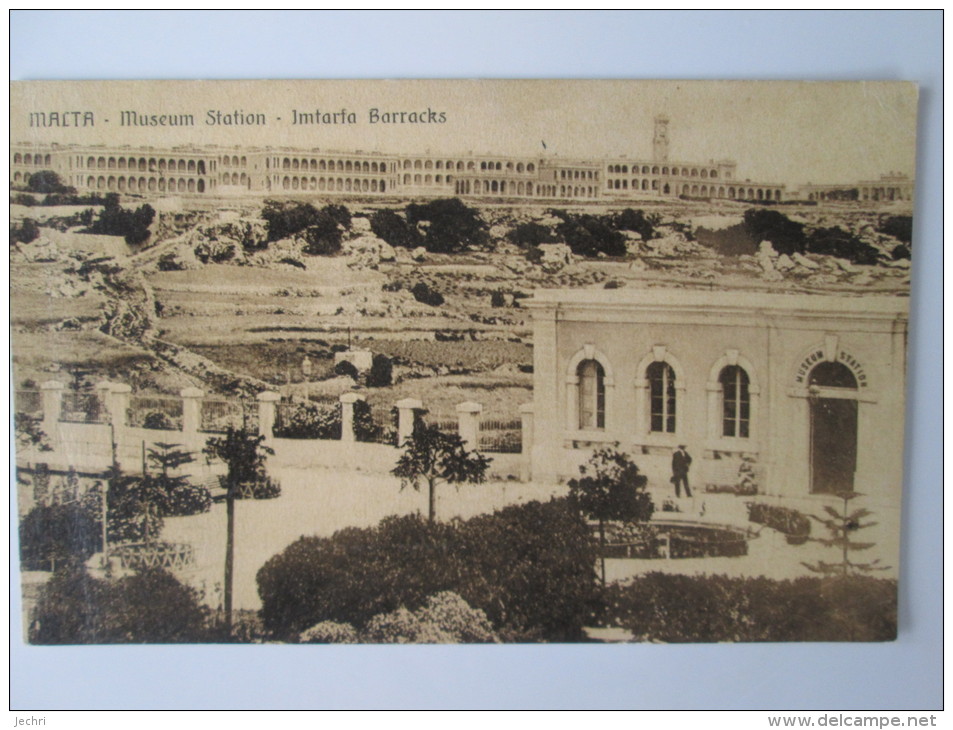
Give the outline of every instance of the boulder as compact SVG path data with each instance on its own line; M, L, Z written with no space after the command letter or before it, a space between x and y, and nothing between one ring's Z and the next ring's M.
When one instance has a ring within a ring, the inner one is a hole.
M427 255L427 251L422 245L413 249L411 253L411 257L413 261L417 262L421 262L425 260Z
M833 260L834 264L846 273L853 273L857 270L850 262L845 259L835 257Z
M574 257L569 246L565 244L541 244L538 247L542 255L539 263L542 269L548 273L555 273L574 263Z
M772 258L777 258L779 254L775 250L771 242L766 240L760 241L759 247L758 256L769 256Z
M391 246L372 234L364 234L343 242L341 251L348 258L347 265L353 268L377 268L382 260L392 261L396 259L396 253Z
M780 271L787 271L793 269L795 266L795 264L789 256L785 254L781 254L775 263L775 267Z
M350 228L353 234L358 234L371 233L372 231L370 219L366 217L358 217L356 216L351 218L351 224Z
M816 270L820 268L820 265L800 253L794 252L791 256L791 258L795 264L810 270Z

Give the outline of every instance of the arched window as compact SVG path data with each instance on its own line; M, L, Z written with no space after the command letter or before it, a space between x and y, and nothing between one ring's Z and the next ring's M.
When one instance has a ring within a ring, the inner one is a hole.
M602 365L595 360L583 360L576 369L579 380L578 403L579 429L584 430L600 430L605 428L605 373Z
M646 377L649 383L650 399L650 431L661 433L675 433L676 427L676 399L675 372L669 364L663 361L656 361L647 366Z
M727 437L749 438L750 434L751 408L749 385L749 377L744 369L737 365L725 367L720 373L719 380L722 391L722 436Z

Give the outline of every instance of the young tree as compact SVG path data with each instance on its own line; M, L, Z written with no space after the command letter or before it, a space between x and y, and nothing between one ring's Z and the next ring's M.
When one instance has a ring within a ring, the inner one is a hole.
M403 445L403 451L392 474L401 479L401 489L410 486L418 492L425 483L429 491L428 517L431 522L436 521L436 486L440 483L483 483L491 460L476 451L467 451L460 435L443 433L435 426L418 423L415 427L412 435Z
M872 514L868 509L862 508L848 512L848 502L862 495L856 492L849 491L837 493L844 504L841 511L829 506L823 506L828 517L809 516L827 528L830 538L814 538L814 540L828 547L840 548L841 552L841 561L837 563L818 562L814 564L801 563L813 572L829 575L840 575L845 576L855 573L866 573L879 570L887 570L887 566L879 566L880 560L876 559L868 563L856 563L851 561L850 552L870 549L876 543L853 541L851 537L853 532L877 525L877 522L861 522Z
M186 516L207 512L211 506L211 497L206 487L191 484L187 475L173 476L172 472L187 464L195 461L193 454L181 448L179 444L156 442L153 448L147 449L147 456L150 466L155 473L148 475L144 480L146 489L151 492L157 512L163 516Z
M263 498L276 497L281 493L277 484L268 478L265 468L266 457L275 452L264 444L265 436L245 428L237 429L229 428L225 436L209 438L203 451L211 459L218 459L227 465L226 481L227 533L224 587L225 632L230 634L232 626L232 611L235 511L235 500L243 498Z
M645 490L647 477L641 474L636 464L631 461L628 455L610 447L595 451L587 464L580 466L581 478L569 480L569 497L581 511L599 523L601 570L602 581L605 585L605 525L606 521L642 522L650 519L655 509L650 496Z

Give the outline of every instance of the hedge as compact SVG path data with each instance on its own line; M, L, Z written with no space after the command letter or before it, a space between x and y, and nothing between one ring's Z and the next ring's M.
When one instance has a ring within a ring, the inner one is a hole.
M705 577L651 573L635 579L625 586L611 585L605 591L605 623L626 628L640 640L670 642L775 641L888 641L897 637L897 584L895 580L874 578L868 576L808 577L779 581L761 577L751 578Z
M425 605L428 598L444 591L453 591L471 606L484 612L499 635L509 641L578 641L595 599L595 554L585 521L561 499L544 503L535 502L503 509L493 514L451 523L432 523L418 516L392 517L371 528L341 530L329 538L303 537L264 564L257 577L265 627L280 637L290 637L325 620L350 624L362 631L373 617L403 608L413 612Z

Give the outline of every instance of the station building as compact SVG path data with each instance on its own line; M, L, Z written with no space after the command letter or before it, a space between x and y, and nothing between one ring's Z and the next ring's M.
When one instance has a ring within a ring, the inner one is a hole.
M694 458L690 475L692 489L704 494L706 485L736 485L742 456L754 459L760 492L792 502L828 501L837 492L854 490L867 495L868 503L899 509L903 464L905 365L908 299L899 297L847 297L654 289L652 290L539 290L525 304L532 313L534 338L534 388L531 469L535 481L562 481L576 476L594 449L612 444L629 453L654 486L669 486L672 452L683 443Z

